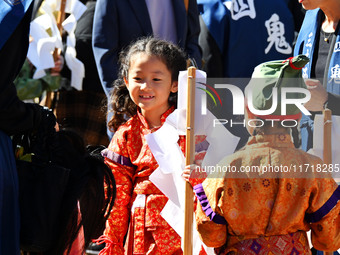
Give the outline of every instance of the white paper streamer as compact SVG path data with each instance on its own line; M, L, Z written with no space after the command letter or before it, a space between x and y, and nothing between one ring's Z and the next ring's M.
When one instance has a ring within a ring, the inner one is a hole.
M46 0L41 7L45 14L38 17L33 21L31 23L31 29L30 34L33 38L33 40L30 44L27 57L36 68L37 69L33 77L35 79L41 78L46 74L44 70L54 67L53 52L55 48L61 49L63 48L61 36L57 26L57 23L54 14L55 11L59 11L61 0ZM67 42L66 40L67 46L65 54L65 61L71 72L71 86L78 90L82 90L82 81L85 75L85 69L83 63L76 58L76 51L75 49L76 41L74 33L77 24L77 20L82 16L87 7L78 0L66 0L65 13L70 13L69 17L62 23L63 27L68 33ZM51 36L45 31L49 29L52 34Z
M179 78L178 105L178 109L169 115L162 127L155 132L145 136L147 142L159 166L149 177L150 180L169 200L160 214L178 234L183 238L184 230L184 204L185 182L181 175L185 165L185 158L178 144L179 135L185 135L186 123L185 119L186 113L187 87L187 72L181 72ZM225 128L221 125L213 126L213 121L215 117L207 110L207 116L201 116L201 100L195 100L195 135L206 135L206 140L210 143L202 165L211 164L215 166L222 158L233 153L238 143L239 138L234 136ZM198 254L202 245L208 254L214 254L213 249L205 246L199 238L198 233L194 226L193 231L193 251L194 255ZM196 71L196 78L205 80L206 74L201 71ZM201 94L206 92L197 89L196 98L200 98Z
M68 33L67 42L67 48L65 54L65 60L67 65L71 71L71 86L78 90L82 90L82 81L85 75L85 69L84 65L81 61L76 58L76 52L75 48L76 44L76 40L74 32L76 27L76 21L75 17L72 13L64 22L63 24L64 28Z
M317 156L323 159L323 136L324 124L323 115L319 114L317 114L314 119L313 145L313 149L309 151L308 152ZM332 129L331 134L332 148L332 160L333 168L337 166L340 167L340 128L339 130L340 124L340 116L334 116L333 114L332 119ZM340 172L333 172L332 174L335 179L339 184L340 181Z
M45 14L37 18L31 22L30 34L33 40L29 45L27 56L31 63L35 66L37 70L33 76L34 79L38 79L42 77L46 74L44 69L48 69L54 67L54 62L53 58L52 53L55 47L57 38L53 36L51 38L46 31L47 29L51 28L52 24L49 15Z

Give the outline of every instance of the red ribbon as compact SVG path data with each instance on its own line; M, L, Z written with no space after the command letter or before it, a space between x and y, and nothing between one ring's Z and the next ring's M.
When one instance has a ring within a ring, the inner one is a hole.
M295 66L292 61L292 59L295 57L290 57L288 58L281 63L284 63L289 60L289 64L291 68L295 70L299 70L303 68L304 67L300 67L300 68Z

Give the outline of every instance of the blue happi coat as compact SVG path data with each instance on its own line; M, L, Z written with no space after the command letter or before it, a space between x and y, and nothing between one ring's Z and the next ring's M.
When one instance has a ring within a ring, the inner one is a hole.
M12 83L19 71L27 53L28 43L28 24L23 27L23 23L29 23L31 17L27 16L24 18L33 0L0 0L0 62L2 66L6 65L7 69L1 68L0 87L0 116L7 115L6 110L11 109L19 109L20 105L15 105L19 108L13 107L15 100L18 100L15 95L10 95L8 91L11 86L15 94L15 89ZM18 179L11 139L4 131L8 130L0 130L0 255L20 255L19 241L20 227L20 216L18 196ZM19 33L26 34L27 40L16 40L16 38L23 38L16 35ZM7 125L13 126L14 122L21 123L13 117L12 122ZM0 125L5 126L2 120Z
M232 84L238 87L243 91L247 84L256 66L263 62L282 59L287 59L293 55L294 28L294 18L290 6L293 0L197 0L200 16L200 21L201 31L199 39L199 43L202 48L204 64L203 69L207 74L208 78L213 78L220 77L231 79L223 82ZM214 111L214 115L218 118L228 120L231 124L231 120L235 123L242 123L243 119L243 115L233 115L233 100L232 96L224 91L217 89L217 91L221 96L223 103L223 108ZM248 139L249 134L245 127L239 124L226 127L235 135L241 138L237 148L238 149L245 145Z
M307 12L302 26L294 50L294 55L303 54L310 58L310 62L302 69L304 78L311 78L311 71L313 60L314 51L319 38L323 12L319 9L307 11ZM328 92L328 108L331 109L333 114L339 114L340 90L340 39L339 26L335 32L336 36L332 41L330 47L332 50L327 58L326 69L323 85ZM301 128L302 148L307 151L313 146L312 140L313 136L313 126L314 122L312 116L306 116L304 115L301 120L300 124Z
M0 3L0 50L18 25L24 16L31 4L33 0L2 0Z
M259 64L267 61L285 59L293 55L294 27L294 18L289 6L291 0L263 0L259 1L253 0L197 0L198 7L203 21L220 52L222 57L223 73L223 77L240 77L242 78L251 77L254 68ZM202 37L205 32L201 25L200 43L203 48L203 53L210 54L213 46L211 41L205 42ZM215 58L211 64L211 68L217 68ZM210 64L208 59L206 64ZM205 52L207 48L209 52ZM208 46L203 44L209 44Z

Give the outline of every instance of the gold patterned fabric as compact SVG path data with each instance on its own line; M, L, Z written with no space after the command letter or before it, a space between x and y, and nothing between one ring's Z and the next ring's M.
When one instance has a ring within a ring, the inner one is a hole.
M286 178L285 173L280 173L278 178L267 178L259 172L256 178L250 178L245 174L236 176L226 172L220 171L209 175L202 185L209 204L214 212L224 217L228 225L218 224L210 220L200 204L196 211L197 228L204 243L211 247L223 247L223 254L230 252L241 254L309 254L307 240L304 233L311 228L313 246L319 250L333 251L340 248L340 219L339 215L340 209L340 189L332 178L315 178L314 173L309 173L308 178ZM245 166L261 165L284 166L308 164L315 167L323 162L320 159L301 150L295 149L290 136L286 134L278 135L259 135L251 137L244 148L221 161L218 166L234 166L238 170ZM277 244L276 249L265 249L269 244Z

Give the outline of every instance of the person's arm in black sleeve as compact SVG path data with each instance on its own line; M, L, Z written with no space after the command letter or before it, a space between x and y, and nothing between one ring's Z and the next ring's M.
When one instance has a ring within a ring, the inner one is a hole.
M204 22L204 21L202 17L200 17L200 22L201 32L199 38L199 43L201 47L203 52L202 57L204 63L202 65L202 70L206 72L208 77L212 77L216 78L219 77L223 77L223 67L222 54L216 42L210 33L208 28Z
M0 79L0 129L9 135L22 133L36 129L38 129L42 119L42 112L44 111L41 106L34 104L23 103L17 96L16 89L13 82L20 70L26 58L28 47L29 28L31 19L32 5L31 6L23 18L20 23L1 49L0 52L0 68L1 72Z
M337 95L332 93L328 93L328 99L326 103L327 108L331 110L332 111L332 115L340 115L340 95Z
M120 33L117 20L117 15L118 15L115 1L105 0L97 0L95 10L93 23L92 44L94 56L98 72L102 85L108 98L113 85L113 81L118 78L117 77L119 67L118 63L119 47L119 33Z
M198 42L200 31L199 14L196 0L190 0L189 2L187 18L188 20L188 29L186 41L185 50L188 53L189 57L195 59L198 68L202 68L202 52Z

